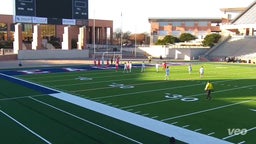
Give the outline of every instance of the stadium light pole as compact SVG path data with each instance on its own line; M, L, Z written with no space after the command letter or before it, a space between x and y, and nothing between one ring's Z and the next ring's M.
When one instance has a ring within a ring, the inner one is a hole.
M136 59L136 47L137 43L136 40L137 42L136 38L137 40L136 36L137 38L136 33L136 25L135 27L135 36L134 34L135 38L134 37L135 41L135 50L134 48L135 57Z
M94 34L93 39L93 46L94 56L94 60L96 58L96 54L94 53L96 53L95 44L95 39L96 41L95 34L96 36L95 27L95 10L94 8L94 12L93 25L93 36Z
M121 12L121 35L120 40L121 38L120 42L120 46L121 58L122 56L122 47L123 49L122 44L123 46L122 41L123 34L122 25L122 10Z

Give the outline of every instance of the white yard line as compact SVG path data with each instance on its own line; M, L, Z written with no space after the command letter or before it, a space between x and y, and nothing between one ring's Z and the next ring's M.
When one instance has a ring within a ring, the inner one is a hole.
M145 103L133 105L121 107L119 108L123 109L132 108L142 106L153 104L162 103L160 102L165 102L173 100L178 100L176 99L166 99L164 100L156 101Z
M199 133L166 123L140 115L130 112L126 111L106 105L93 101L76 96L66 93L63 92L61 93L50 94L51 96L56 98L85 108L106 115L134 125L154 132L164 135L168 137L174 137L178 140L191 144L196 144L200 143L205 144L230 144L232 143L217 138Z
M33 95L27 96L15 97L5 98L1 98L0 101L5 101L14 100L21 99L25 99L29 97L39 97L46 96L46 94L40 94L38 95Z
M165 102L175 100L179 100L177 99L166 99L164 100L154 101L146 103L136 104L137 105L132 105L121 107L120 107L121 109L132 108L142 106L154 104ZM216 91L212 93L219 93L228 91L232 91L234 90L246 88L255 87L256 85L248 85L250 86L245 86L237 88L233 88L222 90ZM198 93L200 94L196 94L187 96L188 97L197 97L203 95L205 95L205 93ZM132 94L130 93L129 93L130 95Z
M198 84L187 85L172 87L159 89L155 89L142 91L127 93L119 94L115 95L105 96L95 98L91 98L92 100L105 99L109 98L118 97L130 95L136 94L147 93L160 91L169 90L183 88L195 86L199 85L203 85L200 83ZM245 88L256 87L256 85L248 85L246 86L238 87L227 89L216 91L212 92L215 93L217 93L229 91L234 90L241 89ZM202 95L206 94L205 93L202 93L198 94L190 95L189 97L197 96Z
M129 93L125 93L116 95L105 96L94 98L92 98L93 100L102 99L117 97L125 96L130 95L136 94L147 93L161 91L174 89L183 88L195 86L199 85L203 85L201 84L191 84L193 85L188 85L184 86L184 85L173 87L164 88L160 89L156 89L141 91Z
M60 93L49 94L54 97L80 106L112 117L129 123L149 130L170 137L174 137L179 140L185 142L192 144L204 143L211 144L230 144L232 143L210 136L209 136L189 130L179 127L175 126L153 119L140 115L129 112L116 108L109 106L96 102L76 96L56 90L55 91L59 92ZM186 86L181 86L169 88L160 89L148 91L143 91L132 93L128 93L119 95L109 96L104 96L97 99L99 99L122 96L127 95L157 91L167 90L171 89L189 87L193 85L188 85ZM247 86L233 89L238 89L256 86L256 85L249 85L251 86ZM232 89L226 90L228 89L220 91L216 91L213 93L219 92L228 91ZM202 85L200 84L192 84L194 85L192 86L198 85ZM17 79L19 78L12 77L12 78ZM48 89L54 90L54 89L50 88ZM203 95L201 94L195 94L198 95ZM26 82L31 83L31 82L26 81ZM39 85L39 86L44 87L44 86ZM20 81L24 81L26 80L22 80ZM10 77L12 76L7 76ZM39 84L34 84L37 85Z
M252 100L248 100L235 103L221 106L209 109L199 111L186 114L173 117L163 119L160 121L166 121L175 119L189 116L197 114L199 114L215 110L224 108L233 106L241 104L246 103L253 101L255 101L254 99Z
M94 91L100 89L113 89L113 87L108 86L104 87L94 88L89 89L85 89L81 90L82 89L70 91L72 92L76 92L74 93L79 92ZM161 81L159 82L153 82L141 83L137 84L139 83L135 84L126 84L128 85L137 86L149 84L153 84L164 83L167 81ZM109 83L110 84L114 83L117 81L113 81L115 82ZM91 85L94 83L92 82L93 83L87 83ZM121 81L120 83L122 83ZM58 86L57 87L58 89Z
M80 120L95 126L107 131L111 133L119 136L129 140L138 144L144 144L140 142L128 137L123 135L119 133L104 127L92 122L78 116L63 110L56 107L52 105L46 103L42 101L36 99L32 97L28 97L31 99L37 102L52 108L68 115L76 118Z
M38 134L32 130L30 129L26 126L12 117L3 111L1 109L0 112L16 123L27 130L34 135L45 142L45 143L50 144L52 143L50 142Z

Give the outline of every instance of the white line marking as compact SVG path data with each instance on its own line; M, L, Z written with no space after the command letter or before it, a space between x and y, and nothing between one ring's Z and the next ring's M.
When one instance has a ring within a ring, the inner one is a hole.
M125 93L116 95L104 96L100 97L92 98L92 100L103 99L111 98L116 97L124 96L128 95L139 94L144 93L155 92L159 91L168 90L180 88L190 87L198 85L202 85L201 82L200 84L196 84L188 85L184 86L183 84L183 86L171 87L159 89L156 89L141 91L129 93Z
M153 119L158 118L158 116L152 116L154 117L150 117Z
M173 117L163 119L160 121L166 121L179 118L193 115L202 113L215 110L224 108L232 106L241 104L246 103L253 101L256 101L254 100L246 100L248 101L243 101L231 104L221 106L213 108L200 111L190 113L186 114Z
M173 125L179 123L177 122L172 122L174 123L170 123Z
M214 132L212 132L206 135L212 135L216 133Z
M51 142L50 142L35 132L27 127L23 124L12 117L3 111L1 109L0 112L6 116L10 119L14 121L16 123L24 128L30 132L34 135L36 136L48 144L51 144Z
M196 131L201 131L203 129L201 128L193 130L195 131L198 132Z
M248 109L255 112L256 112L256 109Z
M239 142L238 144L243 144L247 141L241 141L243 142Z
M65 100L65 101L69 101L62 98L57 96L57 97L54 95L56 94L52 94L50 95L54 97ZM72 102L73 104L77 104L73 101ZM65 97L68 99L70 98ZM57 92L56 95L58 95ZM201 135L204 136L206 135ZM225 141L220 141L223 142ZM158 89L157 91L159 91ZM185 137L184 139L186 139ZM209 138L208 140L210 140ZM36 85L37 85L37 84L36 83ZM59 92L60 92L60 91L59 90ZM82 105L81 104L81 106L82 106ZM105 106L106 106L106 105L105 104ZM113 108L112 107L112 109L113 109ZM120 117L120 116L119 115L119 117ZM153 120L153 119L152 118L152 120ZM142 125L143 125L143 124L142 123ZM169 132L168 131L168 133L169 133ZM228 143L228 142L227 141L227 143Z
M59 93L51 94L49 95L56 98L82 107L88 109L105 115L131 124L145 129L169 137L174 137L178 140L185 142L185 143L196 144L200 143L205 144L231 144L230 142L210 136L189 130L176 126L165 123L158 120L153 119L143 116L130 112L106 105L90 100L86 99L66 93L61 92L63 93Z
M189 125L183 125L185 126L181 126L184 128L191 126Z
M128 109L125 111L133 111L133 109Z
M146 113L141 115L145 116L148 116L150 114L148 113Z
M5 98L1 98L0 101L7 101L12 100L25 99L29 97L39 97L46 96L46 94L38 94L40 95L35 95L25 96L15 97Z
M121 107L121 109L131 108L136 107L148 105L153 104L164 102L175 100L178 100L176 99L164 99L166 100L154 101L146 103L139 104L127 106Z
M142 106L153 104L165 102L173 100L179 100L177 99L166 99L164 100L155 101L151 102L145 103L133 105L121 107L122 109L129 108L137 107ZM241 87L228 89L216 91L212 93L219 93L228 91L232 91L234 90L246 88L251 87L255 87L256 85L248 85L250 86L245 86ZM206 95L205 94L199 93L200 94L196 94L188 96L189 97L197 97L202 95ZM134 94L132 93L127 93L130 94ZM122 94L124 95L128 94L126 93L127 94Z
M80 120L95 126L107 131L114 134L129 140L139 144L144 144L140 142L128 137L114 131L104 127L92 122L82 118L73 114L63 110L51 105L36 99L32 97L28 97L31 99L39 103L43 104L52 108L59 111L71 116L76 118Z

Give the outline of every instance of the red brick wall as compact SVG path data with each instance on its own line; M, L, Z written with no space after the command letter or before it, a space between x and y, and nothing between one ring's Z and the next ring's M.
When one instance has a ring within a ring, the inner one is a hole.
M113 37L113 21L111 20L95 20L95 27L106 28L110 28L111 32L110 33L111 40ZM8 26L8 38L11 39L12 39L12 35L10 33L10 29L11 25L13 22L13 16L11 15L0 15L0 23L6 23ZM61 40L62 42L62 38L64 31L64 26L62 25L56 25L56 37L59 37ZM71 39L78 39L79 27L80 26L71 26L72 30L71 37ZM94 20L90 19L88 23L87 34L89 30L89 27L93 27L94 25Z

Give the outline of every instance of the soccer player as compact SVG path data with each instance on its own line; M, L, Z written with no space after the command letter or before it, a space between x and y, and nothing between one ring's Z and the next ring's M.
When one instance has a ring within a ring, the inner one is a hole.
M132 70L132 63L133 62L129 61L129 72L133 71Z
M156 63L155 68L156 66L156 72L159 72L159 63Z
M209 81L208 81L205 87L205 91L207 92L207 99L211 100L212 99L211 94L211 93L214 89L213 84Z
M167 66L167 63L165 61L162 65L163 67L164 72L165 71Z
M126 72L128 72L128 68L127 67L128 65L125 61L124 66L123 73Z
M145 70L145 64L143 60L141 67L141 72L144 72Z
M116 58L116 62L119 66L120 61L120 57L118 55Z
M165 72L166 70L165 79L165 80L169 80L170 74L170 70L169 66L167 66Z
M117 61L115 65L116 67L116 73L118 71L119 65Z
M192 66L193 65L189 64L188 69L189 74L193 73L192 72Z
M113 55L111 58L111 67L113 64Z
M107 59L107 68L109 65L109 59Z
M98 65L97 64L97 59L95 57L94 62L94 66Z
M99 68L101 64L100 63L100 59L98 59L98 66Z
M204 67L202 65L201 68L199 70L200 77L201 79L204 75Z

